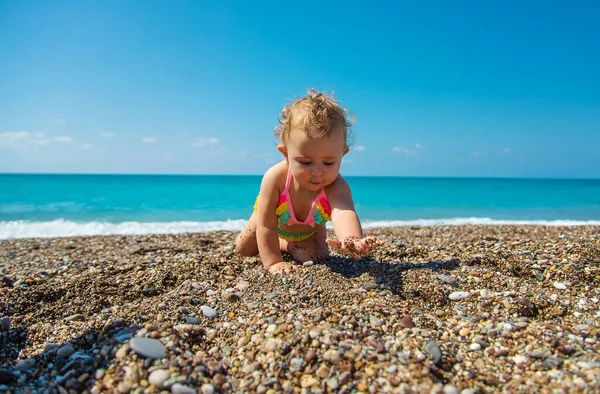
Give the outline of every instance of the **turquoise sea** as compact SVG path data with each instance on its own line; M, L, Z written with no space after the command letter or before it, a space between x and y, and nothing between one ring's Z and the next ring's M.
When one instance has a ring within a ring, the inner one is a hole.
M30 237L115 234L172 233L218 230L240 230L249 218L261 180L261 176L217 176L207 175L189 176L167 175L68 175L0 174L0 239ZM505 224L510 223L564 225L593 224L600 225L600 180L464 178L358 177L346 177L352 189L357 211L365 227L413 225L457 224Z

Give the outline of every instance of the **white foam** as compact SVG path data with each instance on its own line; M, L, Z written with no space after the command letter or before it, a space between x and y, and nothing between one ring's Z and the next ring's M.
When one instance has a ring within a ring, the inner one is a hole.
M221 230L239 231L247 224L247 220L241 219L236 220L201 222L184 221L178 222L124 222L120 223L98 222L77 222L61 219L43 222L21 221L6 221L0 222L0 239L31 238L42 238L92 235L133 234L173 234L193 232L203 232ZM560 226L600 225L600 221L596 220L585 221L573 220L497 220L489 218L482 218L473 217L469 218L424 219L408 220L378 221L363 221L363 228L407 226L469 225L535 225ZM332 226L329 222L327 227L331 230Z
M469 218L456 218L434 219L401 220L389 221L364 221L362 224L363 228L387 227L408 226L430 226L451 225L455 226L462 225L533 225L556 226L572 226L595 225L600 225L600 220L549 220L501 220L486 218L471 217Z
M248 220L236 220L201 222L184 221L180 222L124 222L120 223L98 222L77 222L61 219L51 221L43 222L17 221L8 221L0 222L0 239L61 237L91 235L132 234L172 234L192 232L203 232L221 230L241 230Z

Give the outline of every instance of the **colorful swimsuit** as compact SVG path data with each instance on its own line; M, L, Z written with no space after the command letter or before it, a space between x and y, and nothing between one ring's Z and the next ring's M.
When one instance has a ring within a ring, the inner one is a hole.
M306 219L302 222L296 218L293 209L289 189L291 183L292 177L291 171L288 170L288 173L285 187L280 196L276 212L280 224L290 225L289 226L297 224L304 225L308 225L312 227L324 226L327 221L331 220L331 208L326 194L323 188L312 204L311 209ZM320 229L316 229L304 234L297 235L284 232L278 225L278 237L290 242L296 242L308 239ZM258 203L258 197L254 207L254 212L256 212Z

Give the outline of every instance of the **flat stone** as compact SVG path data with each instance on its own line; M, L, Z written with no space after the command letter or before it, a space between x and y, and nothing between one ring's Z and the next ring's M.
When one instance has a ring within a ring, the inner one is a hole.
M174 394L196 394L197 392L195 389L181 384L180 383L176 383L171 386L171 393Z
M557 289L562 290L566 290L567 288L567 287L564 283L560 282L554 282L553 286Z
M242 280L241 281L240 280L236 286L236 288L240 290L240 291L244 291L245 290L249 287L250 283L248 281Z
M426 345L424 350L431 355L432 355L433 359L433 363L436 364L440 361L442 357L442 352L434 339L428 341Z
M468 292L453 292L449 295L449 299L453 301L456 301L464 299L470 296L470 293Z
M73 346L69 345L65 345L58 349L57 353L56 354L58 357L65 358L69 357L73 354L75 350L74 350Z
M196 325L201 323L199 322L201 322L199 318L195 316L186 316L184 319L187 324L191 324Z
M415 327L415 325L412 319L409 315L405 315L402 319L400 319L399 323L402 327L407 328L411 328Z
M202 313L207 317L212 319L213 318L217 317L218 313L216 310L208 306L202 305L204 306L201 306Z
M86 319L84 315L80 314L75 314L70 316L64 319L67 321L85 321Z
M140 355L144 357L155 359L161 359L165 357L165 352L163 344L159 341L155 339L149 338L133 338L130 342L131 349Z
M382 323L381 319L375 316L370 316L369 319L371 325L374 326L381 326L382 324Z
M448 284L454 287L457 287L458 285L456 281L453 277L446 275L442 274L438 274L440 275L437 275L437 278L444 283Z
M0 331L7 331L10 329L11 323L11 319L8 317L4 317L0 318Z
M32 369L34 366L35 368L35 360L30 358L21 361L16 364L15 368L18 370L25 370Z
M240 295L239 295L235 293L228 293L226 297L227 301L231 302L235 302L240 301L241 298Z
M142 294L147 297L150 297L158 295L158 293L157 289L151 287L147 287L147 288L142 289Z

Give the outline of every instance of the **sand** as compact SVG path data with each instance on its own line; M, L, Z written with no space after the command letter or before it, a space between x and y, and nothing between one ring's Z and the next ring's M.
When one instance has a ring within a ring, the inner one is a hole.
M298 273L284 277L267 274L257 258L241 258L233 252L234 231L172 235L114 236L8 240L0 242L0 392L117 393L310 392L403 392L462 393L515 392L598 392L600 388L599 322L600 318L600 227L490 226L372 228L366 232L387 242L370 259L354 260L334 255L323 263L305 264Z

